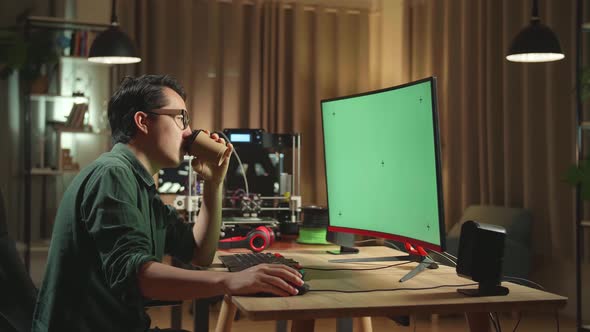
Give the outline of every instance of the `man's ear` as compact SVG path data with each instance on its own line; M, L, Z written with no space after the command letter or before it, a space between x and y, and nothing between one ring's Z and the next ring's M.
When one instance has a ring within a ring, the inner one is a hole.
M148 132L148 125L147 127L148 116L146 113L139 111L134 114L133 120L138 130L145 134L149 133Z

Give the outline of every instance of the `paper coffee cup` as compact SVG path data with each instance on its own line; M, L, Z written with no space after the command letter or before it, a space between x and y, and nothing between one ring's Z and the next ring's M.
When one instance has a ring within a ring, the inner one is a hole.
M228 148L224 144L216 142L203 130L195 130L191 136L187 140L187 153L201 160L217 164L219 167L223 162L225 153Z

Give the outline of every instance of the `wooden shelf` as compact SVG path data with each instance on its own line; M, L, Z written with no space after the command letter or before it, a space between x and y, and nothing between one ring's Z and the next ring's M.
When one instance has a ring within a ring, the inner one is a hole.
M88 134L100 136L109 136L110 138L110 133L106 132L98 132L90 131L85 129L67 128L59 129L55 129L61 133L86 134Z
M77 173L80 171L78 170L58 170L50 168L32 168L30 172L31 175L36 176L56 176L71 173Z
M580 221L580 226L583 227L590 227L590 220L584 220Z
M32 101L47 102L64 101L68 101L76 103L87 103L89 102L89 98L84 96L66 96L62 95L44 94L31 94L30 96L30 100Z
M31 175L37 175L41 176L46 175L60 175L64 172L61 171L49 168L32 168L30 172Z
M586 22L582 24L582 31L585 32L590 32L590 22Z
M93 131L88 128L73 128L62 126L57 126L59 125L55 126L54 125L54 129L62 133L77 133L96 134L100 134Z
M80 60L80 61L82 60L89 61L86 59L88 59L87 57L79 56L70 56L64 55L59 57L62 59L65 59L77 61Z

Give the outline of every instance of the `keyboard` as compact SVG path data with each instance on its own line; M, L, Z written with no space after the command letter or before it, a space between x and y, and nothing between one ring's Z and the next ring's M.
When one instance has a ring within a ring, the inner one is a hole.
M283 264L298 270L302 268L299 262L276 253L250 253L238 254L219 256L220 261L228 268L230 272L237 272L259 264Z

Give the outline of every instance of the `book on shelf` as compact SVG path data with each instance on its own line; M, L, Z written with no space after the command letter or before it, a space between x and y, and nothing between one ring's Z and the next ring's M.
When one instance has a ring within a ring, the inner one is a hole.
M84 121L85 115L88 110L88 104L84 103L74 103L66 121L65 126L67 128L73 128L80 129L84 128Z
M96 37L97 33L93 31L78 30L80 31L74 31L71 37L70 41L69 50L70 48L69 56L83 57L87 57L89 53L90 47Z

